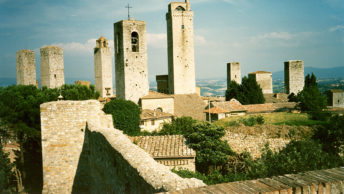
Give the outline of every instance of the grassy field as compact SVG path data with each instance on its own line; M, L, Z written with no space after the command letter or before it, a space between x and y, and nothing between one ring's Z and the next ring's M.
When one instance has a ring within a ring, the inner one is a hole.
M230 117L214 122L216 124L224 127L233 126L241 124L243 124L247 125L248 121L252 118L264 117L264 123L262 124L271 125L278 125L299 126L310 126L322 124L325 122L321 121L316 121L309 119L308 115L305 113L300 113L298 114L292 113L278 112L280 113L275 113L255 114L247 115L239 117L240 116Z

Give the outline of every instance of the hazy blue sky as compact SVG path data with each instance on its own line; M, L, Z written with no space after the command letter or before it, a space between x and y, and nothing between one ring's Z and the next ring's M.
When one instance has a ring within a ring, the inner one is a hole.
M283 70L283 62L292 59L300 59L305 61L305 66L324 67L344 66L344 0L190 0L191 8L194 12L195 57L197 78L226 77L226 63L232 61L240 61L243 75L253 71L264 70L273 72ZM103 36L111 40L111 47L113 47L113 23L127 18L126 4L130 3L133 8L131 12L134 19L146 21L148 49L148 72L151 80L158 74L167 74L166 23L165 16L170 0L45 0L0 0L0 77L16 77L15 53L21 49L31 49L36 51L37 76L40 76L39 48L45 45L59 45L64 49L65 71L66 77L81 77L93 79L94 74L93 51L96 39Z

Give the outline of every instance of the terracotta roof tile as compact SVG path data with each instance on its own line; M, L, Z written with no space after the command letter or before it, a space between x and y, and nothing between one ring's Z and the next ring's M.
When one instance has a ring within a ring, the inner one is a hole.
M173 98L173 96L157 92L153 91L149 91L149 94L141 98L142 99L152 99L167 98Z
M212 106L215 107L220 108L224 110L227 110L227 112L233 112L242 111L246 111L245 107L237 100L235 99L231 99L230 101L218 102L212 102Z
M146 136L128 137L132 140L131 141L151 155L154 158L166 158L181 157L183 158L196 157L196 152L185 144L186 140L182 135L167 135L165 136Z
M227 113L230 111L226 110L225 110L221 108L217 107L213 107L209 109L204 111L205 113L209 113L210 112L212 114Z

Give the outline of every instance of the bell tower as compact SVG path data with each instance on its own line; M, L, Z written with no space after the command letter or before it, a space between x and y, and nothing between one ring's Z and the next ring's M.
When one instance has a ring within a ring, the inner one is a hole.
M169 93L174 94L186 94L195 93L195 75L194 52L193 17L193 12L191 9L190 4L188 0L184 2L170 2L168 9L168 13L166 14L167 26L168 52L168 77Z

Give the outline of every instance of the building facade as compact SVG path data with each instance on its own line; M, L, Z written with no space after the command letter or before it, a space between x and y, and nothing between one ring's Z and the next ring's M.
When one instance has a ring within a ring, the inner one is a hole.
M30 50L19 50L16 54L16 63L17 81L17 85L36 85L36 72L35 55L34 51Z
M96 46L94 49L94 60L95 82L95 90L99 92L101 97L109 97L113 95L113 89L112 68L112 62L111 51L108 45L108 41L105 37L100 37L96 42Z
M333 89L328 92L328 105L336 108L344 108L344 91L339 89Z
M188 94L195 93L195 85L196 87L195 78L194 49L194 43L193 20L193 12L190 7L190 3L186 0L185 2L173 2L169 4L168 11L166 15L167 24L168 56L168 85L170 94Z
M55 46L45 46L47 47L43 47L40 49L40 53L41 59L40 57L41 67L41 85L42 87L53 88L59 88L63 85L65 84L64 71L64 67L63 52L62 48Z
M130 100L138 104L139 99L144 96L148 94L149 90L148 73L147 61L146 42L146 25L144 21L139 21L132 19L128 20L123 20L118 22L114 24L114 31L115 63L116 91L116 96L123 99Z
M291 60L284 62L284 72L285 88L285 92L288 94L294 93L295 95L299 93L298 92L302 91L304 86L304 62L300 60Z

